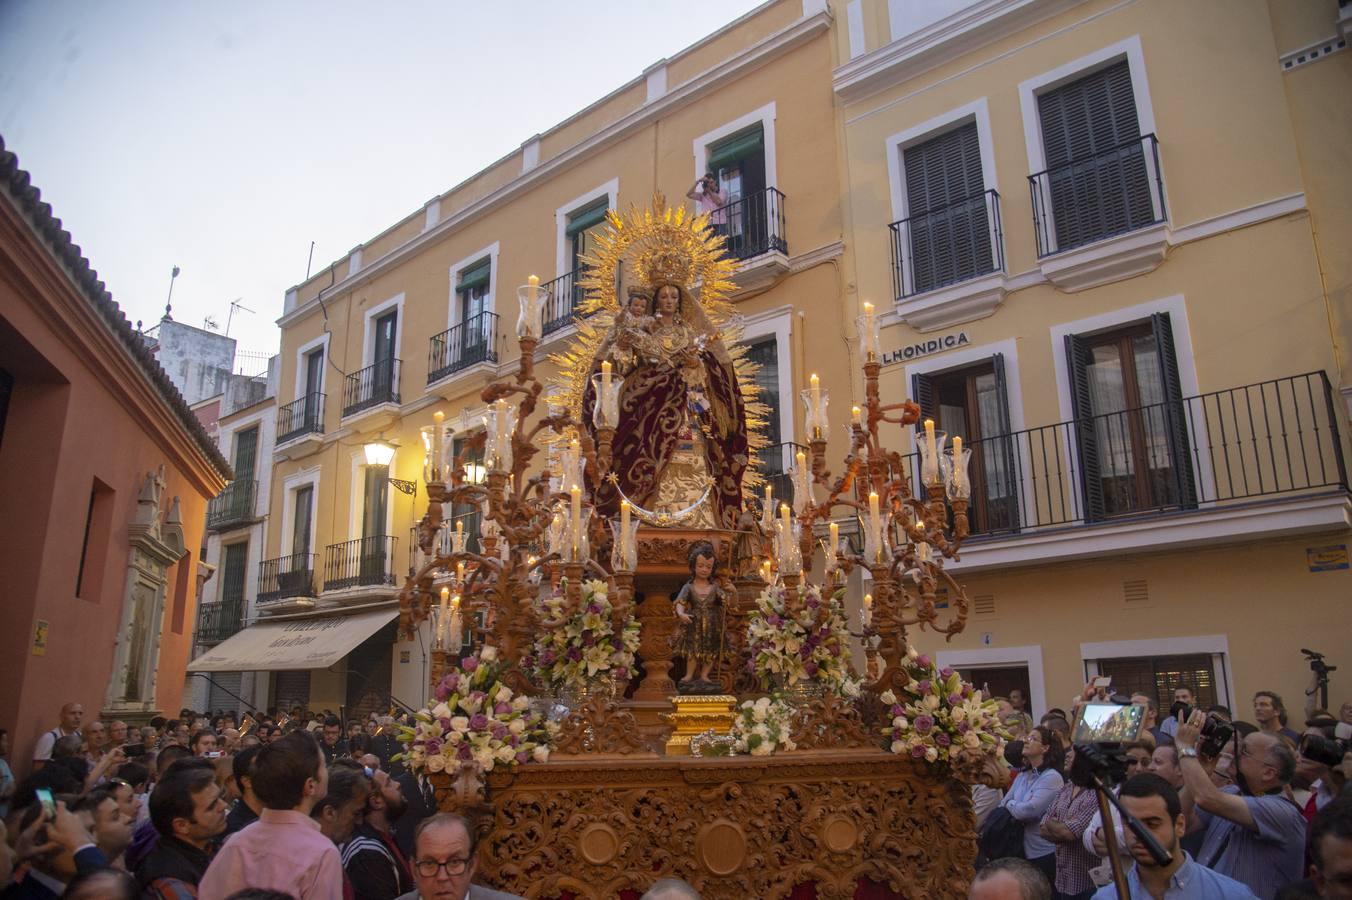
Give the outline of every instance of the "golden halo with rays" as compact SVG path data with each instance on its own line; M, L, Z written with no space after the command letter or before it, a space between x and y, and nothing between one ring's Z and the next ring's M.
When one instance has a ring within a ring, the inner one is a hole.
M583 394L594 367L600 346L613 325L619 306L620 275L649 288L653 281L671 280L680 284L691 299L699 303L712 325L717 329L731 357L745 407L749 461L743 483L744 495L762 483L760 452L766 447L765 426L769 411L760 398L760 388L755 379L759 366L747 358L747 348L740 343L742 328L727 296L738 289L732 278L737 263L726 255L723 238L712 233L707 215L690 214L684 206L668 207L664 195L656 192L650 208L607 212L608 227L597 234L593 252L581 258L586 274L577 284L586 292L574 320L578 336L566 350L549 356L559 369L552 382L559 386L559 401L580 420Z

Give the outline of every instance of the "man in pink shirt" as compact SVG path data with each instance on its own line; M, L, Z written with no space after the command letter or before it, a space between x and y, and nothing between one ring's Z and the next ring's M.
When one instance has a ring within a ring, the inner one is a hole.
M212 861L199 885L199 900L221 900L240 890L250 888L280 891L301 900L337 900L344 896L343 870L337 848L322 832L310 815L315 804L327 794L328 773L322 751L311 734L295 732L264 747L257 756L252 780L254 793L264 805L258 820L230 837Z

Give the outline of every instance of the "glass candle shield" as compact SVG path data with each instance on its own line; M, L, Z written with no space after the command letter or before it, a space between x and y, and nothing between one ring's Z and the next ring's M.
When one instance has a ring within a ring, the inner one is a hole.
M597 373L591 377L596 399L593 411L593 423L598 428L614 428L618 425L619 411L619 396L622 380L613 374Z
M941 475L945 483L947 495L950 499L957 499L966 500L970 498L971 492L971 486L969 470L972 450L964 446L959 454L950 449L943 454L941 461Z
M930 432L922 428L916 430L916 439L921 456L921 479L926 486L942 484L941 458L947 437L945 432L938 430Z
M613 544L611 561L613 571L635 571L637 567L637 533L640 521L634 516L626 529L619 518L611 519L610 524L613 536Z
M539 340L542 334L543 309L546 292L540 290L538 283L519 286L517 290L519 303L519 312L516 328L518 338Z
M856 318L857 328L865 361L874 362L880 359L880 330L877 315L865 314Z
M826 440L829 434L829 421L828 416L829 394L828 389L814 389L810 388L800 392L806 411L805 424L809 440Z

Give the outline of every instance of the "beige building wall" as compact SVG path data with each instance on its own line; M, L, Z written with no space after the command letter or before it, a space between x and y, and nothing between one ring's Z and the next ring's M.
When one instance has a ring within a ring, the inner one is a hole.
M845 315L871 301L883 315L883 397L910 397L915 373L936 376L1001 352L1008 377L1011 430L1035 429L1072 420L1064 333L1092 333L1170 312L1183 395L1243 399L1237 389L1312 372L1320 428L1339 428L1338 450L1349 453L1347 389L1349 151L1352 129L1345 102L1351 53L1285 68L1290 52L1336 34L1336 5L1292 2L1033 2L1025 5L835 1L835 89L841 123L841 191L845 222ZM977 603L965 632L948 642L931 634L912 635L917 645L974 671L1027 666L1036 705L1066 706L1101 660L1212 654L1218 689L1246 717L1254 690L1275 689L1298 711L1309 676L1300 647L1345 657L1352 642L1327 628L1352 590L1352 572L1310 570L1306 550L1347 544L1352 513L1331 437L1319 453L1333 474L1306 490L1255 487L1260 463L1289 472L1310 462L1298 450L1277 446L1307 407L1290 398L1264 410L1287 424L1257 429L1278 441L1241 459L1234 445L1198 470L1203 500L1195 509L1158 511L1122 521L1040 523L1040 512L1024 509L1021 533L972 537L954 570ZM1036 95L1118 58L1128 59L1142 133L1156 134L1167 221L1161 226L1039 259L1029 175L1043 168ZM999 193L1004 268L985 283L896 298L890 223L903 218L903 150L962 121L977 121L984 187ZM1078 493L1078 479L1064 466L1042 492ZM1209 417L1198 457L1226 441L1217 419ZM1228 499L1227 477L1254 479L1242 501ZM907 347L952 338L952 349L911 354ZM1352 695L1335 684L1333 704ZM1021 460L1023 477L1038 468Z

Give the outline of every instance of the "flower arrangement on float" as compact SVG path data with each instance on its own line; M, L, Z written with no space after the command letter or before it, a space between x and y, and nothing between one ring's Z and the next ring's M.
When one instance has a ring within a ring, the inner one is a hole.
M953 763L963 754L994 754L1008 734L999 720L997 705L966 681L950 666L939 667L929 656L910 648L903 669L910 678L900 697L890 690L879 695L880 701L890 707L891 726L883 729L883 734L891 736L890 749L892 753L932 763Z
M468 656L441 679L434 689L435 704L414 714L412 726L402 726L400 738L407 749L393 758L403 760L414 772L455 774L466 768L486 773L501 765L513 767L529 761L546 762L550 751L551 730L541 715L531 708L528 696L515 694L499 677L503 669L495 648L487 645L478 656Z
M542 624L531 653L524 659L524 668L532 672L538 682L557 690L581 688L601 678L610 678L622 686L630 678L640 637L640 624L631 616L617 629L606 582L598 580L585 581L582 586L581 603L576 609L569 610L564 579L559 590L537 600L537 614Z
M799 712L783 698L764 696L754 701L748 700L742 703L733 722L732 735L736 752L759 756L771 755L778 750L793 750L797 747L791 737L793 720Z
M849 635L842 602L843 588L825 600L818 585L811 585L803 589L802 601L795 610L789 607L787 590L782 586L770 586L761 592L748 618L747 633L750 658L748 664L756 679L765 687L776 685L787 689L804 682L814 682L841 696L854 697L859 695L859 680L852 675L848 661Z

